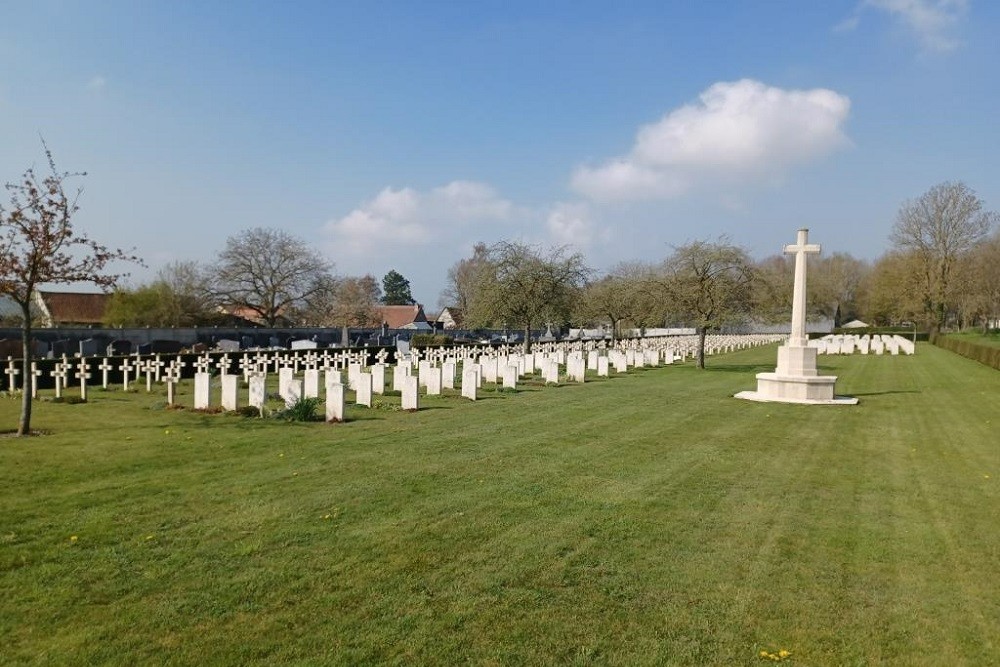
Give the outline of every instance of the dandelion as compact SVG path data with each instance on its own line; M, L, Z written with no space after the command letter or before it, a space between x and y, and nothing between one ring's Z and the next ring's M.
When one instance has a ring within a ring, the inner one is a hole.
M165 430L164 433L166 435L170 435L170 431L169 430Z
M71 543L76 543L78 540L78 536L76 535L72 535L69 539Z

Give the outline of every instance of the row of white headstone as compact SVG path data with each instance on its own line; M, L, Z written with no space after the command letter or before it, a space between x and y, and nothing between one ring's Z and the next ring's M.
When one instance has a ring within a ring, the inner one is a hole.
M914 342L899 335L880 334L859 336L854 334L838 335L831 334L818 339L809 340L809 346L817 348L817 354L840 354L844 355L859 353L863 355L873 354L878 355L888 354L893 355L912 355L916 352Z
M367 368L357 359L348 359L346 385L339 367L305 367L300 376L291 365L278 366L278 394L287 407L304 398L320 398L320 372L324 374L326 421L343 421L346 389L355 392L355 405L372 407L374 395L384 394L386 390L387 370L391 370L392 390L400 392L402 410L419 409L420 391L428 396L441 395L445 389L456 389L456 377L460 378L459 388L463 397L476 401L484 382L514 390L521 378L539 373L546 384L559 384L561 375L569 382L585 382L588 369L605 378L612 371L623 374L630 367L658 366L684 360L676 349L688 350L687 340L676 346L677 338L666 341L649 340L645 344L629 341L610 349L570 349L569 345L547 345L546 349L526 354L514 353L508 349L454 348L415 350L410 355L402 355L394 366L379 362ZM267 366L262 365L247 373L248 405L263 409L266 400ZM212 409L213 377L202 365L196 372L194 383L194 408ZM714 353L774 342L775 336L720 337L710 349ZM223 373L218 377L221 390L220 407L230 411L238 409L239 376ZM172 377L168 381L168 401L173 402Z

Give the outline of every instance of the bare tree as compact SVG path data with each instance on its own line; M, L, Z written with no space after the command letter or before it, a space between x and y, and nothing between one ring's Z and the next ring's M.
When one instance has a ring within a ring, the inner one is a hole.
M997 231L970 251L960 264L957 273L957 281L959 285L959 301L965 319L968 324L979 323L986 332L1000 320L1000 231Z
M30 433L34 376L30 372L32 357L32 306L36 290L40 284L91 283L107 290L125 275L106 272L108 265L117 260L141 263L138 257L100 244L73 230L72 219L78 208L80 188L70 197L63 188L67 179L86 174L57 171L51 152L42 142L50 173L44 176L37 175L33 167L25 171L20 181L6 185L10 201L9 209L0 205L0 293L7 295L20 307L22 315L23 394L17 435L22 436Z
M334 327L342 327L342 341L347 344L349 327L366 327L381 325L379 306L382 294L378 282L371 274L354 277L336 277L326 276L321 279L322 283L306 300L306 304L300 315L304 323L315 326Z
M580 254L570 253L566 247L556 247L546 252L519 242L500 241L486 249L484 265L476 272L476 284L470 295L466 320L475 328L496 325L521 327L524 332L524 352L531 350L531 328L548 320L564 321L571 313L574 300L585 282L588 271Z
M266 326L273 327L280 317L297 309L324 284L322 278L330 273L332 266L307 243L281 230L261 228L254 228L229 237L224 250L218 256L214 294L226 306L253 312Z
M998 219L997 212L984 210L984 203L963 183L946 182L933 187L918 199L904 203L899 212L890 238L897 249L911 252L919 262L923 280L923 309L933 329L938 330L945 326L950 302L954 296L951 290L954 270L959 258L987 235Z
M700 369L705 367L705 342L707 331L738 321L749 313L752 302L753 267L746 251L723 238L716 242L695 241L676 248L664 265L663 290L667 312L679 319L694 325L699 338L697 364Z
M643 286L652 268L636 263L618 265L600 279L586 285L579 299L579 316L589 322L607 322L611 325L612 340L616 341L619 337L621 324L625 321L635 322L642 319L643 301Z
M468 311L471 297L475 290L478 279L478 273L487 263L487 246L483 243L477 243L473 249L473 253L471 257L460 260L449 269L447 279L447 285L440 295L439 304L440 308L457 308L464 313Z
M835 327L840 327L843 319L856 317L858 313L858 300L866 275L870 269L867 263L843 252L837 252L827 256L818 258L810 262L810 277L807 284L808 292L807 297L814 313L833 319Z
M869 322L880 325L896 324L917 318L924 310L923 297L927 289L926 283L921 283L929 277L922 271L923 261L915 252L894 250L886 253L875 262L866 277L860 308Z

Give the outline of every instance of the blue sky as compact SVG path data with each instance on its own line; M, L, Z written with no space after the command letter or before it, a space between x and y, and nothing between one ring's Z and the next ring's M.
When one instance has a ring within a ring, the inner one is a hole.
M242 2L50 2L5 3L0 43L0 180L14 180L28 165L42 163L39 135L44 136L62 169L87 171L77 226L102 242L138 250L150 267L133 271L132 283L142 282L171 260L210 261L232 233L258 226L282 228L313 243L345 275L399 271L411 281L415 297L433 310L449 268L478 242L514 239L545 245L572 243L598 271L622 261L662 259L677 243L726 235L759 257L776 253L804 225L826 252L845 251L866 259L881 255L900 203L945 180L964 180L994 209L1000 208L1000 136L995 119L1000 111L1000 3L981 0L762 0L703 2Z

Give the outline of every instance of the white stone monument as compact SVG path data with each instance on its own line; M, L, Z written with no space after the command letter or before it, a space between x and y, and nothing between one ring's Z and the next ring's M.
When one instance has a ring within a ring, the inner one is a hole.
M795 254L795 266L791 334L786 344L778 348L777 368L774 372L757 374L758 390L739 392L736 397L755 401L829 405L854 405L858 403L858 398L836 396L834 390L836 376L819 376L816 366L817 348L809 346L805 329L806 293L806 273L807 255L820 253L820 245L808 244L808 229L799 229L797 235L797 244L784 246L784 254Z

